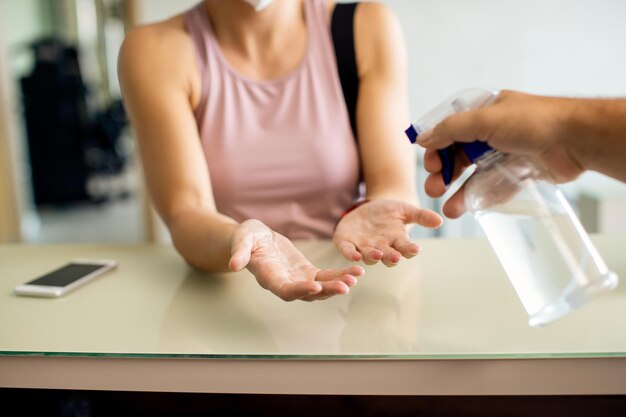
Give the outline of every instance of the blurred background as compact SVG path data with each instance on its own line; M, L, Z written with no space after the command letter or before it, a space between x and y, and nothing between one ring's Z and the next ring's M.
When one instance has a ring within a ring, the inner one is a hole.
M167 242L169 238L150 207L144 191L131 130L122 105L116 70L117 54L126 31L135 25L157 21L188 9L200 0L0 0L0 242L22 241L37 243L68 242L107 242L130 243L150 241ZM626 2L619 0L471 0L381 0L397 13L403 26L409 56L411 112L416 118L452 93L469 86L516 89L539 94L591 97L626 97ZM589 232L626 233L626 186L596 173L589 173L562 188ZM448 222L438 231L414 230L414 237L472 237L482 235L473 219L466 217ZM422 195L423 206L439 209L441 203ZM419 169L420 192L424 175Z

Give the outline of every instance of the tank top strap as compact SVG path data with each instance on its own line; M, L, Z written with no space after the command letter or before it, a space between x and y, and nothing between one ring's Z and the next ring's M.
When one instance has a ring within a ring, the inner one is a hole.
M335 58L332 52L334 48L330 31L330 22L326 7L326 0L304 0L305 7L306 23L308 28L309 40L310 43L309 48L311 53L318 56L313 58L313 62L320 62L315 59L317 58L321 59L321 62L335 64Z
M215 53L213 44L214 40L212 38L213 34L205 5L202 1L183 14L185 28L192 42L195 59L201 82L201 88L199 104L195 110L195 115L197 120L202 115L206 106L206 102L208 91L208 86L206 76L210 71L210 61L215 61L214 53Z
M338 71L330 24L331 24L330 17L328 13L326 0L304 0L307 19L309 38L309 61L313 67L311 69L317 73L327 73L327 77L328 83L324 92L325 100L329 100L336 101L342 109L340 114L344 115L349 125L349 119L347 106L345 102ZM354 136L350 131L350 135L354 141Z

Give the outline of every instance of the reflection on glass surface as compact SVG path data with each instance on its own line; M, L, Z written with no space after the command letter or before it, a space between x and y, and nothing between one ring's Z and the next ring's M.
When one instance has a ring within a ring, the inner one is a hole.
M205 274L193 271L186 276L171 301L162 322L159 348L162 352L200 354L325 355L391 354L415 352L417 335L418 262L403 262L392 270L382 266L371 267L349 295L311 303L299 302L287 303L260 288L252 276L245 274ZM310 257L314 264L328 266L340 266L346 263L330 244ZM315 244L300 243L313 249Z

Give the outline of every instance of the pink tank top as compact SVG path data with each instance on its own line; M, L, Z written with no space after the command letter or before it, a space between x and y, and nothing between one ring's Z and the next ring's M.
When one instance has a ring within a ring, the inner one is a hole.
M334 224L341 214L358 196L359 170L358 154L340 84L324 0L304 0L307 32L307 52L297 69L282 78L266 81L250 80L231 67L223 55L213 32L204 4L200 3L185 14L185 25L194 45L202 83L201 97L195 114L218 211L238 221L254 218L260 220L276 231L292 239L331 238Z

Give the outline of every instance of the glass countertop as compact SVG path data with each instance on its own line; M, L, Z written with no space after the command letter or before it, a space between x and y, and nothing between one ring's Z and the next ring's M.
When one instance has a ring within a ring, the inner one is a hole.
M284 302L260 287L249 273L205 274L193 270L168 246L134 245L8 245L0 246L0 355L138 358L283 359L336 360L380 359L391 360L420 359L496 359L626 357L626 291L623 285L544 328L529 328L526 314L505 274L486 241L481 239L427 239L419 241L423 249L421 254L394 267L366 266L366 274L348 295L315 302ZM117 259L119 268L60 299L20 297L12 293L14 287L76 258ZM626 259L623 255L625 236L594 236L593 240L610 268L626 280ZM296 245L320 268L347 265L329 241L299 241Z

